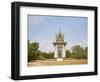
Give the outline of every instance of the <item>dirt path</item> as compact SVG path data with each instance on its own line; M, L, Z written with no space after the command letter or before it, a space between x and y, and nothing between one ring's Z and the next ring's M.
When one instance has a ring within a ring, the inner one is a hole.
M33 62L29 62L28 65L29 67L34 66L47 66L60 65L72 65L83 64L87 64L87 62L88 64L87 59L66 59L63 61L59 61L59 62L54 59L49 59L51 60L47 59L49 60L42 60L44 61L40 60L34 62L33 60Z

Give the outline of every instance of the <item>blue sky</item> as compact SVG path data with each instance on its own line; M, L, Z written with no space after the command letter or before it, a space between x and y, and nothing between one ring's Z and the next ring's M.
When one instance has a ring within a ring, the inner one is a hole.
M88 37L87 33L88 29L87 30L88 18L86 17L79 17L63 16L50 16L34 15L28 15L28 38L30 41L31 42L39 42L39 47L40 45L39 49L43 51L49 52L50 51L54 51L54 47L52 43L53 42L55 41L55 37L56 35L59 31L59 29L62 33L63 35L64 33L64 39L66 43L67 41L66 49L71 49L72 46L73 48L73 46L78 44L82 46L83 47L87 46L87 37Z

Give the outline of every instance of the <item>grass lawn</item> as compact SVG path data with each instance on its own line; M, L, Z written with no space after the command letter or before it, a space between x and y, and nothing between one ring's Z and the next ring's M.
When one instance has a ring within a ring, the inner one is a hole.
M41 60L37 60L34 62L35 61L29 62L28 61L28 65L29 67L34 66L49 66L62 65L72 65L83 64L87 64L87 62L88 64L87 59L77 59L67 58L65 59L63 60L65 61L57 61L54 59Z

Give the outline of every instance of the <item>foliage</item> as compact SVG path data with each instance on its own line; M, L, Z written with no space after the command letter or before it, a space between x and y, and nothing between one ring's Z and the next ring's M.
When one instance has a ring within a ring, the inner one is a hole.
M66 58L70 58L71 57L71 53L70 50L66 50Z
M39 54L38 53L39 43L33 42L35 43L28 43L28 61L34 60L34 62L37 58L38 60L38 56Z
M53 59L54 57L54 52L50 52L46 53L48 52L43 52L39 50L39 43L35 42L30 43L28 39L28 61L42 60L49 59ZM72 47L72 53L70 50L66 50L66 58L75 58L79 59L83 58L86 59L87 57L87 53L88 53L87 49L89 48L85 47L87 48L84 48L79 45L75 45L77 46Z
M71 57L74 58L81 59L82 58L86 59L87 57L87 46L85 49L80 46L81 45L77 45L73 47L72 48L72 52Z
M43 56L47 59L50 59L54 57L54 53L53 52L45 53L47 52L43 53L42 52Z
M33 61L38 60L50 59L54 57L54 52L48 52L50 53L40 51L39 49L38 51L39 45L40 44L36 42L30 43L28 40L28 61L30 61L35 60Z

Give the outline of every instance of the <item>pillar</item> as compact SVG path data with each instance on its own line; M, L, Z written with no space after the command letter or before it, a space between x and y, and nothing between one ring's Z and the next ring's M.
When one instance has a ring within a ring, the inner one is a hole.
M63 45L62 57L65 58L66 57L65 46Z
M59 57L57 55L57 45L55 45L54 57L55 58Z

